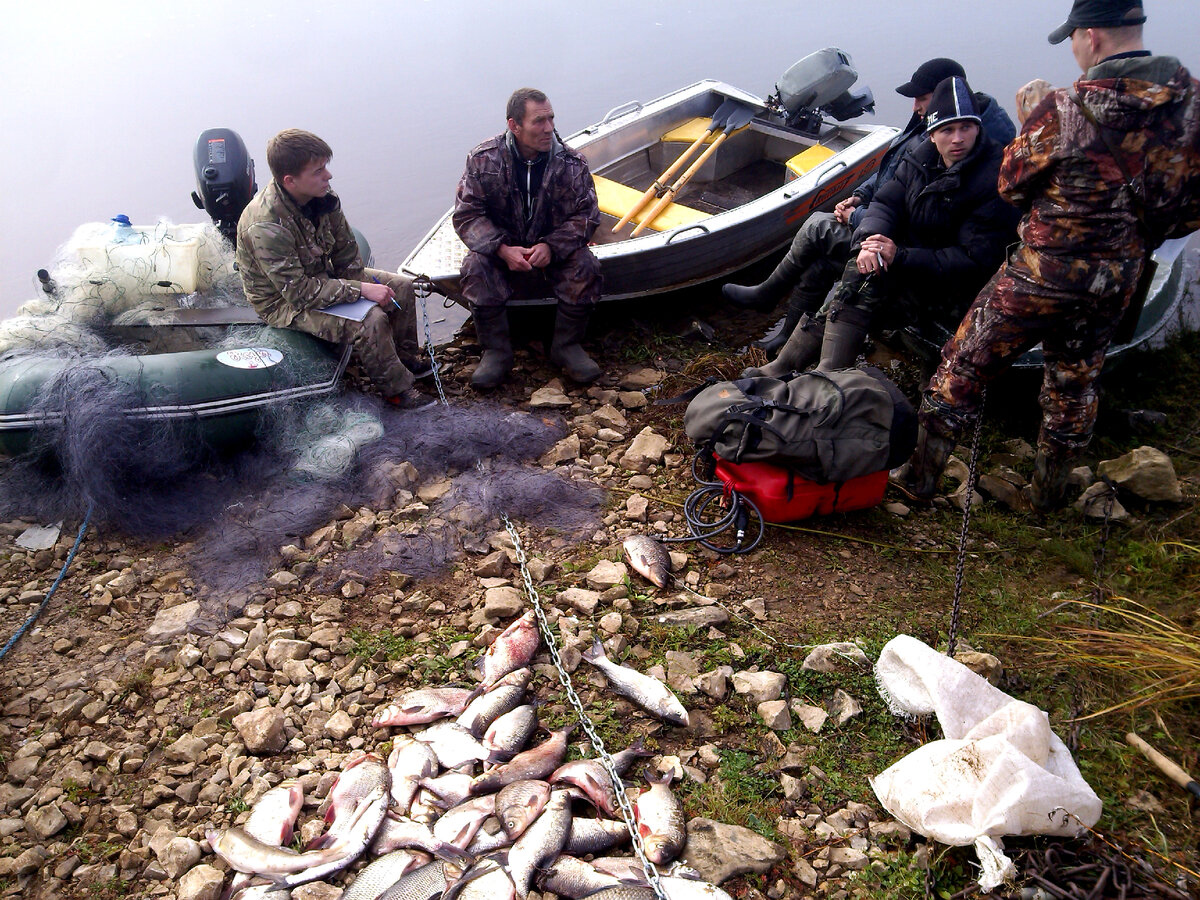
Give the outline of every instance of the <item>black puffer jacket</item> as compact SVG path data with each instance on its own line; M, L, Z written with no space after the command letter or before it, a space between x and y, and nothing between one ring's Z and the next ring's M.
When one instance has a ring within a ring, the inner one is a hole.
M902 289L935 288L944 305L958 307L973 297L1004 260L1007 247L1016 241L1016 226L1020 213L998 195L997 180L1003 149L1000 144L982 134L974 149L965 159L946 169L932 140L924 142L904 156L894 177L876 194L854 236L854 252L869 235L882 234L891 238L899 248L889 273L899 281Z

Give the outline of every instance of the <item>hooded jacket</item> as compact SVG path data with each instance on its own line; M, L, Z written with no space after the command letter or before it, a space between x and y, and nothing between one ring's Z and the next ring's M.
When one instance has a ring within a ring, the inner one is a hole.
M946 169L935 144L926 140L903 158L893 179L879 190L852 238L855 253L865 238L877 233L889 236L899 247L889 272L906 287L936 285L952 307L973 296L1004 259L1006 246L1014 240L1018 211L1001 199L995 185L1003 151L1001 146L982 132L970 155Z
M1145 203L1145 225L1139 221L1137 206L1119 167L1096 126L1087 119L1066 88L1053 91L1032 111L1019 137L1007 148L999 176L999 192L1024 213L1019 229L1022 243L1013 262L1030 279L1064 289L1106 293L1128 287L1145 253L1169 237L1181 236L1200 227L1200 85L1176 59L1165 55L1107 59L1091 69L1073 87L1121 152ZM1132 273L1118 262L1135 262Z
M464 173L458 185L452 222L456 232L469 250L485 255L494 255L501 245L528 246L543 242L549 246L554 260L561 260L587 244L599 224L600 216L594 185L585 159L554 136L540 186L527 219L513 160L514 137L507 131L475 147L468 156Z

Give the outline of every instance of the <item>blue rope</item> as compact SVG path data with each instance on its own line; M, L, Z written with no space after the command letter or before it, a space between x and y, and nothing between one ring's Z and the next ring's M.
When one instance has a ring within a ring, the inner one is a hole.
M2 659L34 622L47 605L66 574L78 550L88 526L93 509L93 505L89 501L89 506L79 530L74 543L60 572L38 607L27 619L21 627L9 640L0 651L0 659Z

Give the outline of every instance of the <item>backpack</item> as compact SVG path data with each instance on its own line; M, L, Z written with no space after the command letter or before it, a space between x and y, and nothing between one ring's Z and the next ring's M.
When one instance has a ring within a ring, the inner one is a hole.
M816 370L774 378L762 376L717 383L702 390L689 402L684 419L685 432L700 448L734 463L763 461L785 466L807 479L821 484L841 482L894 467L908 457L916 443L916 412L900 391L877 369L867 367L826 372Z

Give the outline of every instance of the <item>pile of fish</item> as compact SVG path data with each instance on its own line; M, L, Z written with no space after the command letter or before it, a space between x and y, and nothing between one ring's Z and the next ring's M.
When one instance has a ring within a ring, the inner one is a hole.
M600 761L585 758L564 763L571 727L553 731L545 741L524 749L539 727L536 707L526 695L533 672L528 667L541 642L532 611L519 618L492 643L480 661L481 684L473 688L447 687L412 690L377 711L371 722L376 727L424 726L412 732L396 732L387 761L372 752L349 757L327 797L326 830L301 852L287 848L304 799L298 785L288 781L268 791L257 801L244 825L206 833L211 849L236 872L225 897L284 899L295 886L332 877L365 857L375 857L354 878L341 900L432 900L438 898L524 900L533 887L565 897L604 900L652 900L656 895L636 857L602 855L630 841L629 829L620 817L617 791L628 791L627 784L614 785ZM670 790L670 773L658 778L647 772L648 787L633 799L635 823L648 859L656 865L670 866L683 850L686 834L683 806ZM686 726L689 716L679 700L658 680L608 660L598 640L583 658L602 672L614 690L663 720ZM670 900L729 897L677 862L659 878ZM639 741L611 758L618 774L624 776L639 758L652 756Z

